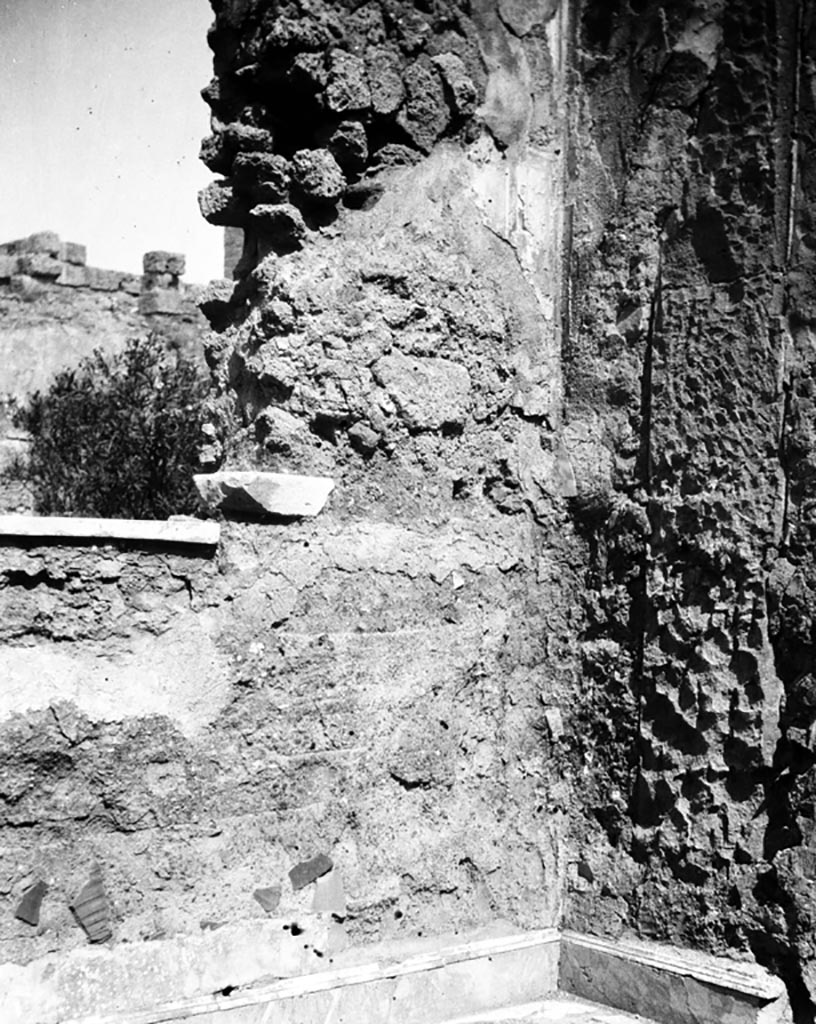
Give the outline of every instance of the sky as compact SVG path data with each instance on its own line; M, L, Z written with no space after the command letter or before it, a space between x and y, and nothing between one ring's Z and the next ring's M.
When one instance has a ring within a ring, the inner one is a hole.
M143 252L160 249L186 253L186 281L199 284L223 275L223 230L207 225L198 212L196 193L213 178L197 157L201 137L209 133L209 111L199 92L213 74L206 34L213 17L208 0L0 0L0 243L50 229L66 240L86 244L90 266L140 273Z

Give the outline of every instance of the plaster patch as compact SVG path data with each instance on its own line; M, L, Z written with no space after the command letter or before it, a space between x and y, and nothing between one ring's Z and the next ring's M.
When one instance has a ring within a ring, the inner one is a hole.
M70 645L74 650L66 650L66 645L42 643L24 647L7 647L0 654L0 677L3 681L0 697L0 721L16 713L24 713L45 708L57 701L70 701L95 721L122 721L128 718L161 715L169 717L186 736L194 734L214 719L225 701L228 689L226 665L207 629L197 617L191 615L180 621L177 627L162 636L138 638L126 653L102 656L91 646Z

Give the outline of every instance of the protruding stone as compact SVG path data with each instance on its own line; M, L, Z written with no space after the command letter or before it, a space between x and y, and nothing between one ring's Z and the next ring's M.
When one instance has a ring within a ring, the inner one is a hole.
M396 52L385 48L372 48L367 51L365 59L367 79L370 91L371 104L375 112L382 115L394 114L405 98L405 89L402 78L400 58Z
M8 280L18 272L18 259L16 256L0 254L0 280Z
M250 212L251 219L268 239L274 251L281 253L294 251L301 248L306 236L306 227L302 215L298 209L290 204L262 204L254 207Z
M233 178L236 188L250 195L255 202L274 203L285 201L288 197L290 181L289 162L281 155L262 152L247 152L237 154L233 163Z
M2 251L7 254L28 254L41 253L56 257L60 255L61 241L56 232L45 231L35 233L25 238L16 240L3 244Z
M62 267L61 273L56 283L62 285L73 287L89 287L91 276L90 270L87 266L64 263Z
M254 899L258 902L265 912L272 913L276 910L281 900L282 891L280 884L268 887L256 889L253 893Z
M362 421L360 421L349 428L348 433L349 438L354 446L367 453L375 450L381 440L381 436L367 424Z
M87 261L87 254L86 247L81 244L73 242L64 242L60 244L59 259L67 263L78 266L84 266Z
M316 516L322 509L335 483L331 478L249 471L223 471L210 474L196 474L193 478L204 505L209 508L255 515L272 515L288 517Z
M104 887L100 865L93 866L89 879L71 905L71 908L92 944L104 942L112 937L110 906Z
M439 429L445 424L462 424L466 416L471 385L469 374L464 367L449 360L438 358L408 357L398 351L379 359L373 369L375 379L388 391L406 425L411 429Z
M224 279L211 281L205 288L198 303L199 308L214 330L222 330L229 321L231 313L231 306L230 302L235 285L232 281Z
M407 102L398 115L397 122L416 146L424 152L429 152L449 123L449 111L439 73L429 59L421 58L410 65L406 70L404 77L408 95Z
M456 54L446 53L431 58L433 63L441 73L443 80L449 91L449 100L454 113L461 117L467 116L473 113L476 107L477 95L476 88L466 69L464 62Z
M142 293L139 297L139 312L143 315L165 314L170 315L178 313L182 305L182 295L178 289L168 288L158 288Z
M167 274L177 277L184 276L186 265L185 257L183 254L164 251L151 251L144 254L143 259L143 269L145 274Z
M326 100L329 110L335 113L344 113L348 111L363 111L371 106L371 95L367 81L365 64L361 58L342 50L336 49L331 54L328 82L326 90Z
M216 226L240 226L245 223L248 211L247 205L236 196L232 185L227 182L216 181L211 183L198 193L198 201L200 212L207 222Z
M36 927L39 923L41 903L49 888L46 882L39 880L32 886L26 889L15 911L16 918L32 926Z
M333 864L332 859L321 853L309 860L298 863L289 872L289 877L294 890L298 890L332 870Z
M292 178L300 193L307 199L315 203L330 204L337 202L346 187L346 179L334 156L326 149L315 149L311 150L301 150L295 153L292 159Z
M88 284L91 289L101 291L115 291L119 290L121 283L127 275L117 271L91 267L86 267Z
M40 253L24 254L19 257L19 271L30 276L51 279L59 278L63 268L63 262L47 253Z
M362 123L358 121L343 121L334 131L328 141L328 149L342 169L354 172L362 170L365 166L368 158L368 144L366 131Z

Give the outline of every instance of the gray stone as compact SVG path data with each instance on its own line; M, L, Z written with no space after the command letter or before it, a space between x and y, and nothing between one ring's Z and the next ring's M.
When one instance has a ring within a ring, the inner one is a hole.
M421 58L410 65L406 70L404 78L408 96L407 102L401 109L396 121L416 146L424 152L429 152L448 124L450 116L440 75L428 58Z
M19 260L19 271L30 276L51 279L59 278L63 268L63 263L47 253L42 252L20 255Z
M358 121L343 121L332 134L328 143L328 148L342 169L353 171L358 171L364 168L368 158L368 144L366 131L362 123Z
M184 275L186 263L184 254L161 251L151 251L144 254L143 259L143 270L145 274L169 274L178 277Z
M67 263L62 265L62 270L60 275L56 282L58 284L73 287L89 287L91 276L90 269L86 266Z
M462 424L466 418L471 385L469 374L465 368L449 360L438 358L408 357L398 351L381 358L373 368L375 378L389 393L406 425L412 429L439 429L444 424Z
M247 214L247 206L237 197L231 184L227 182L216 181L211 183L198 193L198 201L200 212L207 222L216 226L241 226L245 223Z
M139 297L139 312L144 315L165 314L175 314L179 312L182 306L182 294L176 289L160 288L144 292Z
M331 204L336 202L344 192L346 185L346 179L334 156L326 149L313 149L311 150L301 150L295 153L292 159L292 179L301 194L310 201L322 204Z
M364 422L360 421L349 428L348 435L353 444L365 452L370 452L376 449L381 439L380 435Z
M18 272L18 261L17 257L10 255L0 255L0 280L8 280Z
M249 471L222 471L215 473L194 475L194 481L204 505L209 508L258 515L272 515L290 517L315 516L322 510L335 483L331 478Z
M405 97L405 89L402 78L402 65L399 56L396 52L386 48L372 48L367 51L365 58L367 79L369 85L372 107L376 113L384 115L393 114L401 105Z
M301 248L306 237L306 227L301 212L291 204L261 204L254 207L250 212L251 219L269 240L275 252L290 252Z
M432 58L433 63L441 73L443 79L449 90L452 108L455 114L459 116L468 116L474 112L476 106L477 96L476 88L461 58L451 53L445 53Z
M91 267L87 267L88 285L91 289L101 291L118 291L124 278L128 276L120 272Z
M309 860L298 863L289 872L289 877L294 890L298 890L332 870L333 866L332 860L324 854L320 853Z
M267 913L273 913L277 908L280 902L282 892L280 884L268 887L258 888L253 893L253 897Z
M350 111L363 111L371 106L371 94L366 75L366 66L361 58L342 50L334 50L331 55L326 93L327 106L332 112L339 113Z
M87 254L86 247L81 244L73 242L64 242L60 244L59 259L70 264L80 266L84 266L87 261Z
M26 889L15 911L15 917L36 928L39 922L41 903L49 888L46 882L39 880L32 886Z

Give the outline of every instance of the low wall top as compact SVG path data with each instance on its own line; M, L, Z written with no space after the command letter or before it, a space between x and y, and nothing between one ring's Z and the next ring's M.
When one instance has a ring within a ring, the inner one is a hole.
M121 540L214 546L218 544L220 537L219 523L182 517L165 521L147 520L39 516L28 515L0 515L0 537L56 539L69 543L74 540Z

